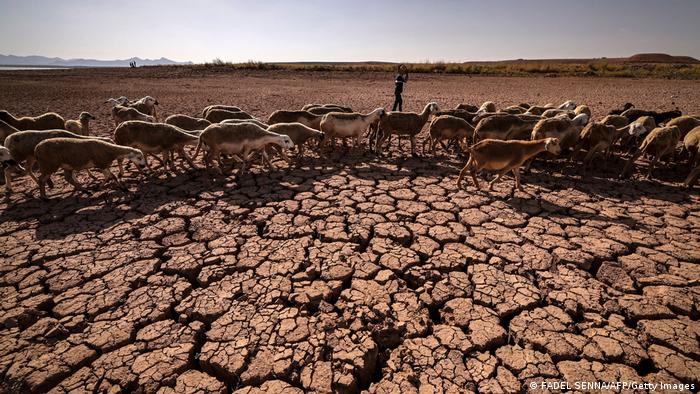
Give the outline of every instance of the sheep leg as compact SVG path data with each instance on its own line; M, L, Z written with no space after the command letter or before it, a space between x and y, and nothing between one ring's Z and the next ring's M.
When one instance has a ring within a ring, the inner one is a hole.
M183 146L178 152L179 156L185 160L190 166L191 168L196 170L197 168L192 159L187 153ZM184 170L184 165L183 168Z
M524 190L520 181L520 174L519 169L520 168L516 167L512 169L512 172L515 179L515 185L518 190L523 191L525 191Z
M119 176L122 177L124 173L123 170L123 158L119 158L118 160L117 158L118 172Z
M261 155L264 163L266 164L268 168L272 170L276 170L276 167L270 160L265 149L262 149L261 151Z
M418 157L418 156L415 150L416 140L415 134L410 137L411 151L411 155L414 157Z
M279 155L284 160L289 164L292 164L292 161L283 148L278 145L273 144L272 146ZM303 152L303 143L302 143L297 146L300 156Z
M162 158L161 162L163 163L163 169L169 176L168 169L170 169L174 172L177 172L171 157L170 156L170 152L165 150L162 154ZM155 154L154 157L158 157Z
M477 175L477 174L479 171L475 164L471 171L471 175L476 188L478 189L476 190L480 190L480 186L478 182Z
M581 148L581 144L577 144L573 150L573 151L570 157L569 158L569 162L574 162L579 156L579 155ZM584 161L585 163L585 158Z
M642 151L638 151L631 157L628 160L621 174L620 173L620 178L625 177L628 173L630 169L633 165L636 160L645 152Z
M160 165L161 166L165 169L167 170L166 163L160 158L156 155L152 153L148 153L147 155L156 159ZM167 159L166 160L167 162ZM150 168L149 169L150 171Z
M8 167L4 169L5 183L5 194L10 194L13 192L12 183L12 171L11 167Z
M71 170L64 170L64 177L66 181L74 187L74 191L84 191L85 189L79 184L75 178L75 173Z
M45 174L42 173L38 179L37 182L40 191L40 195L42 199L48 199L45 192L45 184L47 179L50 179L51 173Z
M489 183L489 190L492 190L495 183L500 182L501 178L506 172L511 171L511 169L506 169L497 173L496 177L492 180Z
M206 169L209 170L210 166L214 168L218 175L223 175L219 162L218 158L219 152L215 149L211 149L205 153L204 158Z
M239 176L245 173L247 168L247 164L250 159L254 153L255 152L245 151L245 149L242 153L241 158L241 167L238 174Z
M700 174L700 165L698 165L691 171L687 177L684 182L686 188L691 188L697 179Z
M89 170L91 169L86 169L87 174L88 174L93 181L97 180L97 177Z
M652 179L652 171L655 165L659 159L665 152L664 150L664 152L655 154L651 162L650 162L648 171L646 177L648 179Z
M25 168L26 172L26 174L38 184L38 180L32 169L36 161L33 157L31 157L27 159L27 163ZM53 188L53 184L52 182L48 184L50 188Z
M104 179L102 185L103 185L110 179L112 179L118 186L124 190L128 190L126 186L108 169L110 168L106 168L102 170L102 174L104 175Z
M584 171L590 164L594 156L597 152L599 150L605 147L605 143L603 142L599 142L599 143L591 147L586 155L583 160L583 167Z
M466 174L467 171L471 169L471 175L475 185L478 190L480 187L476 175L477 171L478 173L477 164L471 156L461 171L458 179L457 184L458 188L461 188L462 180Z

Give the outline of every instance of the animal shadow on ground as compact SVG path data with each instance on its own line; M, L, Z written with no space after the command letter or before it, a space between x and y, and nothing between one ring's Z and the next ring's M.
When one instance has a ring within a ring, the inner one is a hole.
M130 176L125 179L129 193L110 187L87 196L69 192L65 185L62 193L53 195L49 201L28 197L8 203L0 213L0 222L37 219L42 225L36 228L37 239L58 239L77 233L96 232L126 220L132 220L160 211L171 202L186 200L193 204L202 199L218 199L221 203L250 209L293 198L296 193L312 190L328 178L341 175L372 182L410 180L420 177L432 178L451 193L457 192L456 178L464 162L458 159L444 158L438 160L408 157L380 158L367 153L351 152L304 160L292 166L273 170L255 167L239 178L236 171L215 178L201 169L166 177L150 175L140 180ZM569 216L610 221L614 219L579 210L574 205L562 206L546 198L546 193L570 189L596 196L602 199L614 199L620 201L636 201L642 197L677 202L686 201L689 192L675 186L636 179L618 180L611 177L590 176L583 178L551 172L548 168L559 164L535 162L531 172L522 176L524 187L537 187L541 195L532 195L542 209L553 215ZM674 167L670 169L659 168L655 174L665 181L681 182L683 177L682 171ZM526 209L522 202L529 199L512 195L503 197L514 209ZM502 198L483 189L479 192L471 185L467 193L482 193L490 198ZM613 220L632 226L637 225L630 217ZM513 182L512 177L505 177L506 184Z

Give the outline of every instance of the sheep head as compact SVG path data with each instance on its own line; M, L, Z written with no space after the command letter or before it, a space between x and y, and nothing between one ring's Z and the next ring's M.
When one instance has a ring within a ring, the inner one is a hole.
M588 115L585 113L581 113L572 119L572 122L577 125L581 126L585 126L588 123L589 119Z
M555 155L559 155L561 152L561 147L558 138L551 138L551 137L545 139L545 149L546 151Z
M88 112L82 112L79 116L79 120L83 121L88 120L94 120L97 118Z
M140 150L136 149L135 150L128 153L127 155L127 159L133 163L140 169L144 168L146 164L146 162L144 154Z
M279 135L278 137L279 139L277 143L279 145L283 147L283 148L290 149L294 147L294 143L289 136L285 135Z
M576 103L571 100L567 100L558 107L558 109L569 110L573 110L577 107Z
M629 128L628 133L629 135L637 137L637 136L641 136L647 132L646 128L642 124L632 123Z

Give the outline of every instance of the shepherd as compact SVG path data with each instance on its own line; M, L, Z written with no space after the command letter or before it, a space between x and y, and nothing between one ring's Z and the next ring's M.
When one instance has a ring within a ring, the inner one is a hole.
M398 72L395 79L395 92L394 90L395 100L392 108L392 112L396 110L397 106L399 111L402 111L402 105L403 101L402 98L403 86L408 80L408 73L407 68L404 64L398 65Z

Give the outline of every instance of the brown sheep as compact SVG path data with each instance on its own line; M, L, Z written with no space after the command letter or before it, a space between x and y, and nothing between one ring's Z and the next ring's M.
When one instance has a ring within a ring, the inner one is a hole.
M381 154L381 148L385 141L393 134L409 136L411 143L411 154L416 157L415 147L416 143L416 136L419 134L431 115L439 110L437 103L431 102L424 107L424 109L420 114L411 112L388 112L384 117L380 119L379 125L378 140L376 144L377 154Z
M669 127L675 126L679 128L681 135L681 139L684 138L687 133L696 127L700 125L700 117L692 116L684 115L686 116L680 116L670 120L664 126Z
M470 157L467 163L461 171L456 185L460 189L462 181L467 171L471 169L471 175L476 188L480 189L476 175L482 169L498 171L497 175L489 184L489 191L497 181L498 182L505 173L512 170L515 180L516 189L523 190L520 180L519 168L526 162L538 154L545 151L558 155L561 151L558 140L554 138L547 138L542 140L530 141L523 141L515 140L507 141L488 139L478 142L469 149Z
M646 177L650 180L653 168L658 160L668 154L673 153L680 139L680 131L678 127L674 126L672 127L658 127L648 133L641 145L639 150L628 160L620 176L625 177L633 166L635 161L643 154L649 154L653 155Z
M88 112L82 112L77 120L67 120L65 123L65 130L81 135L86 136L90 135L89 122L97 118Z
M48 113L35 117L27 117L17 118L7 111L4 110L0 110L0 120L19 130L40 130L63 129L65 125L65 120L59 115L55 113Z
M689 164L690 168L693 168L700 164L700 156L698 153L700 146L700 126L697 126L688 133L685 136L683 140L683 150L689 152Z

